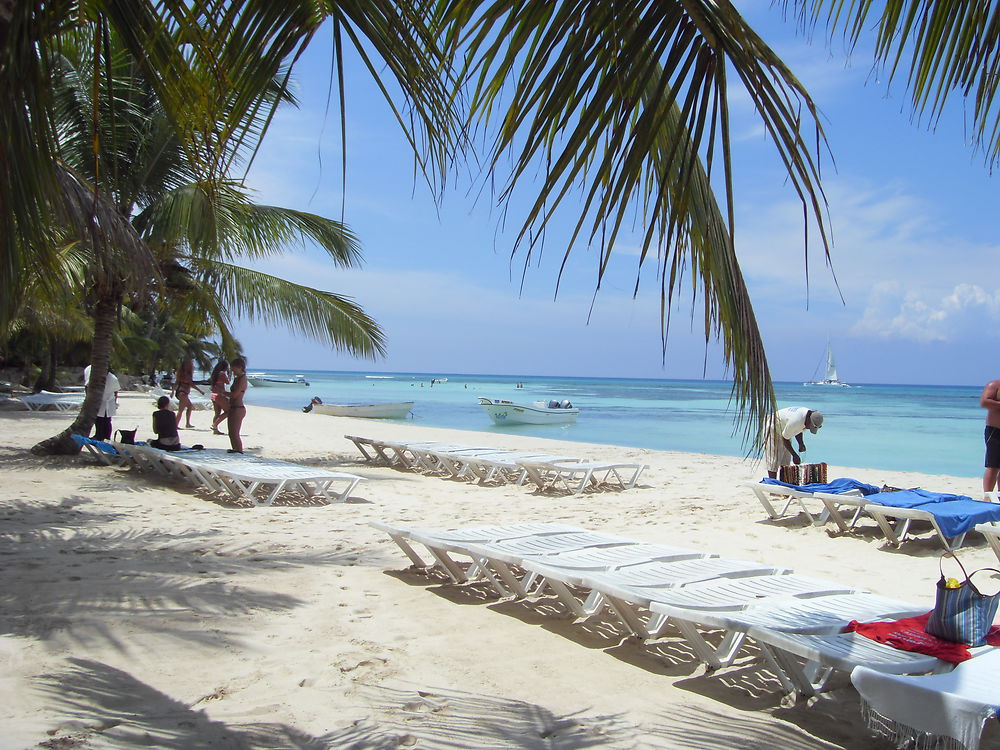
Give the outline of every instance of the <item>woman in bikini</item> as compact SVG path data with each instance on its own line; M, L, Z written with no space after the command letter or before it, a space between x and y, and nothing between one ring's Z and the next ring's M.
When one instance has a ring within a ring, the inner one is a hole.
M226 387L229 383L229 363L223 359L215 367L211 376L211 396L215 414L212 425L213 433L219 435L226 434L218 429L218 425L226 418L229 407L229 402Z
M229 435L232 447L228 452L233 453L243 453L243 445L240 435L240 429L246 414L246 408L243 401L245 392L247 388L247 381L245 373L245 361L238 357L233 360L231 365L233 376L232 386L228 394L229 404L227 419Z
M204 392L194 383L194 362L190 359L185 359L176 372L175 380L171 396L175 395L178 402L178 409L176 418L178 427L181 425L182 417L187 412L185 427L190 428L195 427L191 422L191 416L193 408L190 398L190 394L192 387L204 396Z

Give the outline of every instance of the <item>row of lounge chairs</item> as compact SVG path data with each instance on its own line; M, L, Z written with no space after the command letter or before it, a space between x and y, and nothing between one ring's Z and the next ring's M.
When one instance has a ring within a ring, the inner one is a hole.
M532 483L541 491L560 490L574 494L608 485L623 490L634 487L646 466L642 464L614 462L592 462L570 457L537 452L516 452L484 446L473 446L421 441L385 441L357 436L345 435L358 449L366 461L405 470L455 479L474 480L481 484Z
M170 452L140 444L136 445L111 442L111 446L123 464L139 470L185 480L200 489L250 503L255 506L270 506L280 494L286 492L329 502L344 502L363 478L352 474L338 472L245 454L235 454L219 449L192 449ZM104 447L83 444L102 461L110 462L110 457Z
M833 522L841 533L852 531L863 516L873 519L892 546L898 547L909 537L912 521L928 522L945 549L951 551L961 547L968 532L974 529L995 540L1000 528L994 525L1000 520L1000 503L974 500L967 496L931 492L920 489L882 491L877 487L851 479L835 479L828 483L797 486L766 479L748 485L764 508L769 518L774 520L801 511L815 526ZM990 542L1000 558L1000 543Z
M39 411L45 409L60 411L72 411L80 408L84 399L84 394L80 392L57 393L43 390L38 393L20 396L16 399L31 411Z
M798 575L790 570L669 546L645 543L556 523L529 523L486 526L447 531L423 530L376 522L370 525L387 533L416 567L429 572L439 570L455 583L485 581L502 596L533 600L548 594L546 604L554 598L571 617L583 620L606 615L621 632L647 641L679 636L709 669L732 665L749 642L756 644L759 655L788 692L808 696L831 686L830 676L846 671L865 683L866 698L881 691L868 687L887 679L889 693L894 679L920 690L946 689L962 689L963 680L945 680L943 673L986 673L975 665L981 659L993 669L997 663L997 650L990 647L971 649L972 659L957 666L932 656L899 650L853 632L842 632L851 621L891 620L923 614L928 608L879 596L857 588ZM972 698L989 706L976 727L976 740L985 718L998 708L995 690L978 690ZM872 709L902 724L912 717L893 718L893 701L870 699ZM920 734L948 722L940 720L928 730L917 719L905 725ZM942 677L895 677L928 674Z

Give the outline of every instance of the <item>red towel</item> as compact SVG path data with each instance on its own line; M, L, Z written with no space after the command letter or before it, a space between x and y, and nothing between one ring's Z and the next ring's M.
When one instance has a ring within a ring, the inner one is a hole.
M933 656L945 661L956 664L971 658L968 645L947 641L925 632L925 627L931 612L924 615L892 621L862 623L852 620L843 632L856 632L871 639L898 649ZM1000 627L993 625L986 639L987 645L1000 646Z

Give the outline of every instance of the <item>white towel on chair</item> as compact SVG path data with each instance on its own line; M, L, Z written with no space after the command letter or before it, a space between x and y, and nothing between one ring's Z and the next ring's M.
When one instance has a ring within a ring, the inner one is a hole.
M948 673L920 676L900 676L881 673L862 666L857 667L852 671L851 680L866 704L866 719L872 729L897 741L920 738L927 733L945 740L937 744L924 737L917 747L951 747L977 750L985 721L1000 711L1000 649L990 649L983 654L961 663Z

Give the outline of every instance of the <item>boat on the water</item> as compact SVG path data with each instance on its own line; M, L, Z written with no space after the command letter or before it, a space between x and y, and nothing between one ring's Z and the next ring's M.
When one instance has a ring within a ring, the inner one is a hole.
M852 387L848 384L840 381L834 357L830 343L828 341L826 355L826 372L825 377L821 380L806 381L802 385L809 386Z
M310 385L304 376L300 374L293 377L283 377L257 372L257 373L247 373L247 379L250 384L255 387L269 387L283 385Z
M335 404L317 403L318 399L314 399L309 410L310 412L332 416L395 419L402 419L407 417L413 408L414 402L410 401L406 402L366 404Z
M496 424L554 424L575 423L580 410L567 400L561 401L535 402L531 404L517 403L505 400L491 400L480 396L479 404Z

